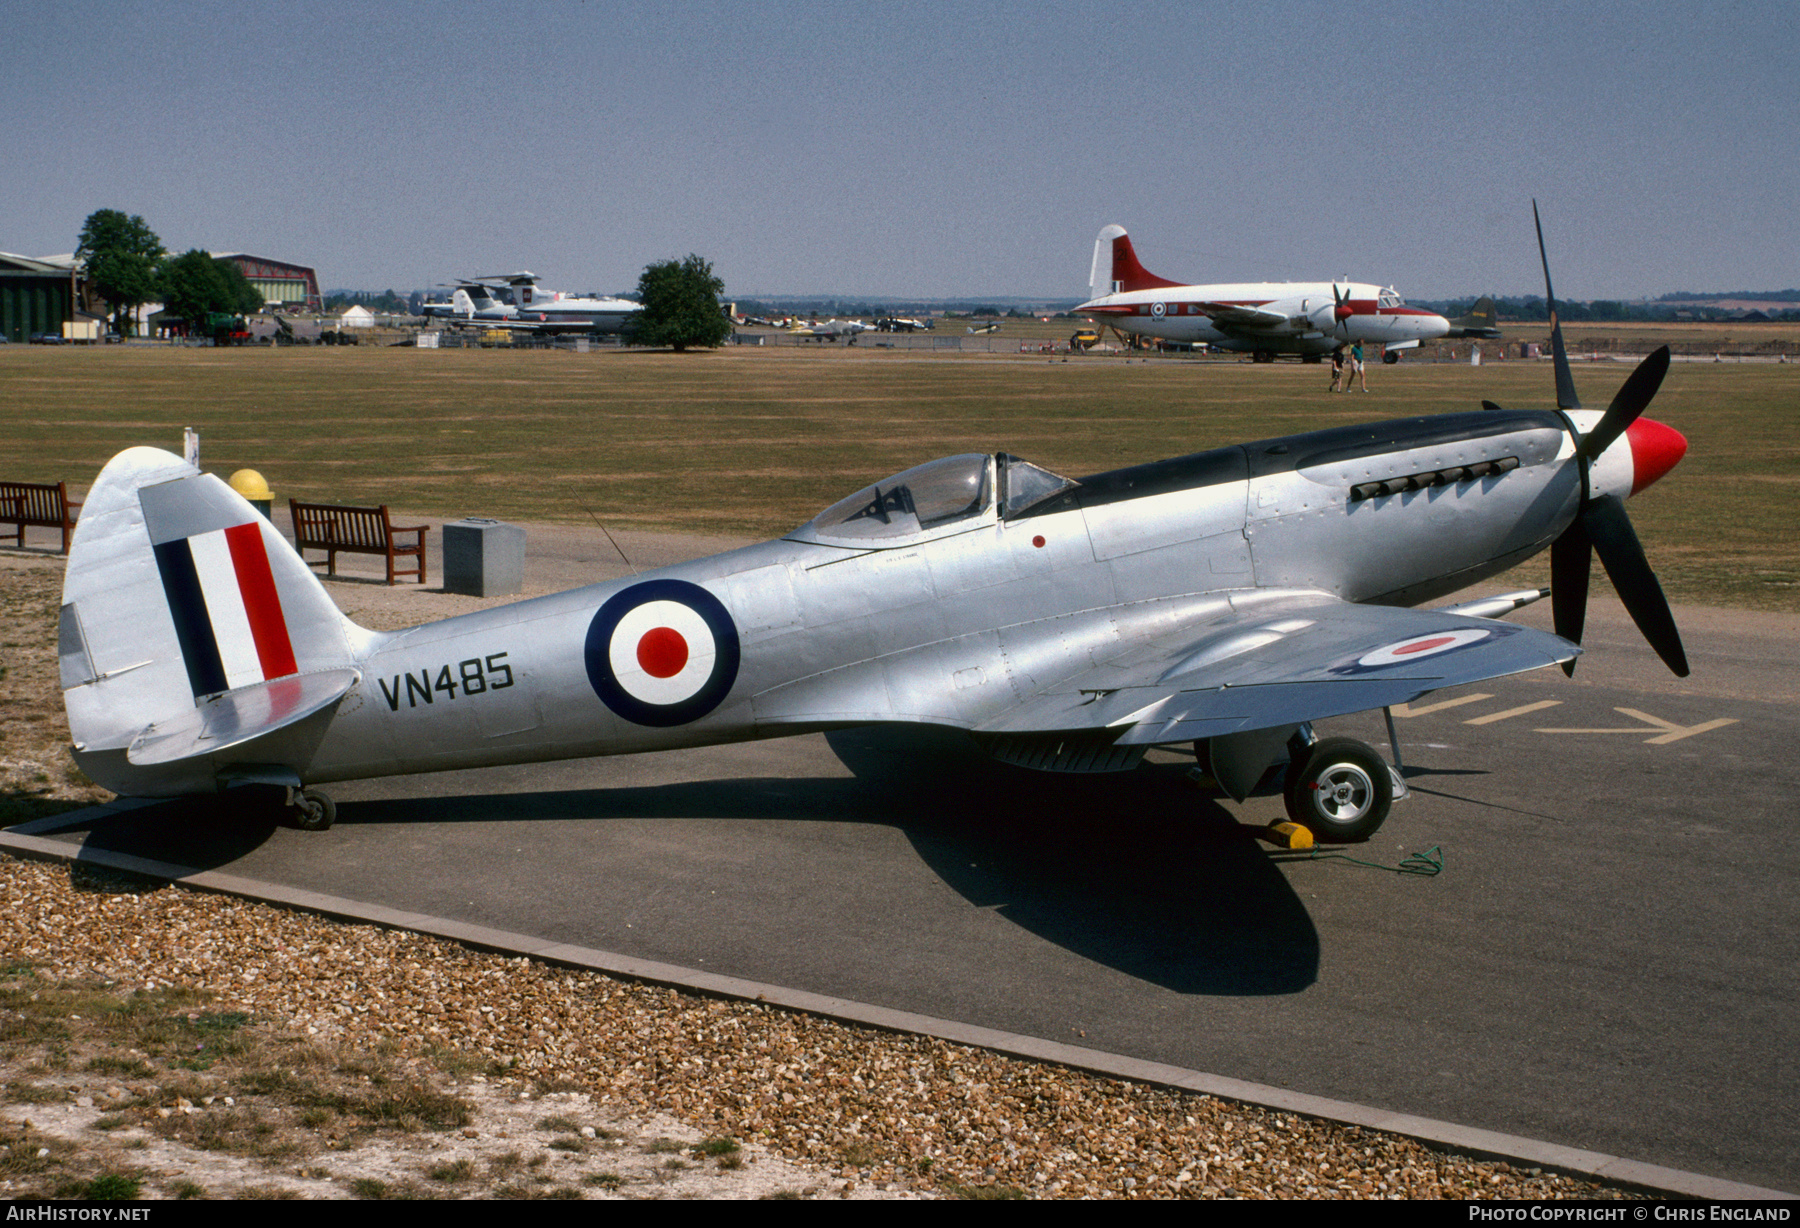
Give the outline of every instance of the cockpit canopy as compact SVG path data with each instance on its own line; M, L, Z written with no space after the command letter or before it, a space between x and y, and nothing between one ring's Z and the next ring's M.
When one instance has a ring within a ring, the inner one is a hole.
M1391 286L1380 291L1377 297L1377 305L1380 310L1392 309L1404 306L1404 300Z
M793 539L849 544L889 545L949 528L969 528L982 521L1014 516L1077 483L1008 454L973 453L946 457L910 469L865 488L831 506L789 537Z

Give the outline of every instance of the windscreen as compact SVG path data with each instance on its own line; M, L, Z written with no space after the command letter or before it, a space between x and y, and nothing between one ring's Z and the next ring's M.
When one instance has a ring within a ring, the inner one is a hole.
M1002 454L998 456L1002 475L1004 505L1003 515L1010 518L1077 483L1012 455Z

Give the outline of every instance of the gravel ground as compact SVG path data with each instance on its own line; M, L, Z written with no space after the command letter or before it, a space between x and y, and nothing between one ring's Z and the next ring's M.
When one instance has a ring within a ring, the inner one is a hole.
M716 1000L463 948L438 939L327 920L177 886L101 878L65 867L0 859L0 1081L0 1192L43 1192L31 1155L91 1174L125 1163L142 1172L146 1195L397 1196L554 1193L563 1196L1606 1198L1629 1195L1566 1177L1446 1156L1406 1139L990 1054L930 1039L858 1029L749 1002ZM156 1123L229 1126L245 1112L227 1081L192 1083L190 1059L156 1059L69 1014L64 1039L45 1041L26 1026L47 992L102 994L101 1017L242 1018L272 1045L297 1045L334 1078L392 1079L394 1069L468 1105L465 1123L404 1131L345 1126L342 1112L263 1123L285 1140L277 1154L247 1159ZM0 822L16 822L106 798L68 766L53 647L61 561L15 556L0 565ZM376 1055L389 1073L356 1075L357 1062ZM725 1139L742 1141L741 1153L694 1150Z
M1107 1079L920 1038L852 1028L747 1002L722 1001L481 952L420 935L351 925L176 886L93 884L56 865L0 861L0 949L10 968L28 964L46 984L104 984L123 1000L178 988L203 991L212 1016L238 1011L334 1053L371 1053L430 1070L458 1096L479 1088L489 1105L523 1104L526 1118L563 1114L600 1123L628 1153L654 1155L657 1139L733 1138L751 1145L752 1174L767 1168L775 1185L710 1170L708 1185L622 1184L616 1194L1021 1194L1034 1197L1583 1198L1624 1196L1580 1181L1444 1156L1409 1140ZM362 1167L388 1181L455 1154L454 1129L422 1143L417 1135L360 1144ZM242 1181L304 1194L355 1190L320 1179L321 1162L281 1159ZM213 1193L237 1190L196 1153L167 1150L146 1161L166 1186L189 1180ZM9 1088L68 1084L104 1112L107 1081L49 1070L6 1073ZM163 1087L162 1102L139 1110L219 1114L237 1106L208 1105L144 1075L132 1096ZM512 1152L522 1123L491 1118L469 1128ZM46 1132L52 1120L37 1106L7 1110ZM620 1172L616 1156L589 1157L591 1172ZM77 1113L58 1120L75 1137L86 1127ZM483 1070L480 1085L456 1071ZM330 1152L328 1133L311 1150Z

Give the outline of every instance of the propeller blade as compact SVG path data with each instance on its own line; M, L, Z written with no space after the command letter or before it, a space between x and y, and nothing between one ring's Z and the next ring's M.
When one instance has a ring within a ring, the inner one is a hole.
M1664 663L1678 676L1685 677L1690 673L1685 653L1666 598L1646 558L1620 499L1609 495L1591 499L1579 518L1633 621Z
M1592 551L1589 535L1581 517L1577 517L1551 547L1551 593L1555 634L1579 646L1584 629ZM1571 660L1561 663L1565 674L1572 677L1575 662Z
M1593 460L1603 452L1639 417L1654 397L1668 370L1670 363L1669 348L1665 345L1645 358L1623 384L1594 430L1583 439L1580 450L1584 459Z
M1566 410L1580 408L1562 336L1556 303L1552 287L1537 205L1534 198L1533 208L1541 261L1545 276L1547 306L1551 324L1551 337L1557 392L1558 407Z

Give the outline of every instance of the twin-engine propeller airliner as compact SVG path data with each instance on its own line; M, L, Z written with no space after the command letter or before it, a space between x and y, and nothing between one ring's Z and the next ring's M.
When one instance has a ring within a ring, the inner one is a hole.
M1394 289L1347 281L1306 283L1286 282L1186 285L1150 273L1139 261L1125 229L1109 224L1097 235L1090 275L1090 300L1072 310L1128 334L1251 353L1258 362L1269 362L1279 355L1318 356L1357 342L1382 345L1386 357L1429 340L1452 335L1498 336L1497 330L1478 326L1491 321L1492 303L1487 304L1489 320L1449 320L1433 312L1406 305Z
M1668 606L1627 520L1623 501L1670 471L1687 447L1677 431L1641 416L1669 366L1666 348L1642 363L1603 414L1579 408L1556 326L1557 409L1485 409L1295 434L1072 479L1005 453L968 453L927 462L856 491L781 539L615 581L393 632L367 631L341 614L317 578L272 526L224 483L164 451L134 447L110 461L89 493L74 535L60 614L61 679L78 766L99 784L123 794L171 798L249 784L282 785L300 827L328 827L336 808L318 786L349 779L690 746L870 724L927 724L963 730L1000 761L1058 772L1131 770L1151 746L1189 746L1226 793L1240 800L1285 758L1288 813L1327 841L1363 840L1383 822L1401 780L1370 745L1312 734L1313 721L1411 701L1436 690L1573 660L1578 652L1590 554L1597 550L1642 631L1678 675L1688 670ZM1412 609L1494 575L1549 546L1553 551L1555 635L1497 619L1540 593L1507 594L1446 609Z

